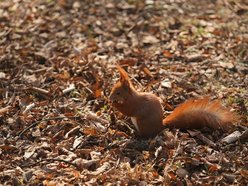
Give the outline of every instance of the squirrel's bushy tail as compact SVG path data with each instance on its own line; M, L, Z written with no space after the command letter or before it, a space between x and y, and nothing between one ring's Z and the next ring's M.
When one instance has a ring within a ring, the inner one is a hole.
M219 129L226 130L230 129L233 123L238 120L238 116L234 113L231 112L222 106L218 100L214 101L210 101L210 99L206 97L207 98L199 99L191 99L182 104L178 107L168 116L163 120L163 124L168 127L172 128L187 129L197 129L205 127L208 127L214 129Z

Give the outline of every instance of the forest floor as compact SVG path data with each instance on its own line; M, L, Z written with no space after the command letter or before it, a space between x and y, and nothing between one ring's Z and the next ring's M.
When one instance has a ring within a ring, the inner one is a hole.
M248 100L248 4L245 0L129 0L99 0L95 1L89 0L80 1L72 0L0 0L0 184L9 185L139 185L248 185L248 145L247 140ZM116 63L125 66L137 90L152 92L161 97L165 116L169 114L176 106L190 98L208 96L212 99L220 99L223 104L241 116L234 129L227 132L190 130L186 131L165 129L162 133L151 139L139 139L129 119L111 107L108 98L111 88L119 76L115 67Z

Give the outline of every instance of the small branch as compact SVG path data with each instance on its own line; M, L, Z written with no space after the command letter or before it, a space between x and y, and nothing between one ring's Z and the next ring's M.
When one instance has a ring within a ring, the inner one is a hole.
M33 74L34 73L38 73L51 71L53 68L54 67L48 67L50 68L46 67L45 67L43 68L42 68L35 70L28 69L27 72L29 72Z
M52 160L52 162L56 161L65 163L74 167L77 169L78 169L78 166L76 164L66 160L54 158L48 158L44 160L43 158L42 160L29 164L24 165L26 164L22 165L24 164L21 165L22 169L24 167L28 167L32 166L32 167L38 164L43 162L47 164L51 162Z
M239 139L240 139L241 134L242 136L241 132L237 131L234 131L234 132L230 134L222 139L221 140L222 143L226 143L229 144L234 142L238 140Z
M75 89L75 85L74 84L70 84L68 88L67 88L62 91L64 95L65 94L66 94L74 90Z
M21 132L20 133L18 136L17 140L19 140L23 135L25 133L30 129L38 125L39 123L52 120L56 120L68 118L76 118L76 116L60 116L58 117L48 118L37 121L26 128Z
M0 115L6 113L4 112L8 112L10 110L8 109L12 107L10 106L6 106L8 107L1 108L0 111Z
M99 122L104 124L108 124L109 122L109 121L102 118L98 116L94 113L90 112L88 112L87 116L86 114L86 119L87 119Z
M61 159L51 158L45 159L48 161L56 161L65 163L75 167L77 170L78 168L78 166L76 164L69 161L68 161Z
M181 143L180 141L175 152L172 158L171 159L170 164L165 166L164 170L164 174L165 172L167 174L168 171L171 167L174 162L176 157L178 156L181 145ZM178 132L178 130L176 134L176 140L178 137L177 138Z
M215 147L216 145L216 144L201 133L200 131L196 130L187 130L187 131L192 137L196 137L206 144L210 146Z
M46 98L50 96L50 92L44 89L36 87L30 87L27 89L33 92L38 94L39 95L46 97Z
M23 114L27 113L29 111L34 107L35 107L35 103L32 103L28 105L27 106L23 112Z

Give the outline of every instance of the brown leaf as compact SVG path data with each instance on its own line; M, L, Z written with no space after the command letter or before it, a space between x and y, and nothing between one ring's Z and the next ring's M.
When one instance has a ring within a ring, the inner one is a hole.
M118 137L123 137L128 138L130 136L128 135L124 132L120 131L115 131L115 133L114 134Z
M90 160L83 159L81 158L77 158L79 159L75 159L73 162L75 165L76 163L76 165L79 170L88 169L90 168L88 167L94 166L98 166L98 165L100 161L100 159Z
M173 54L169 51L168 50L165 50L164 49L163 54L165 57L170 59L173 58Z
M86 127L83 129L84 134L87 135L93 135L93 136L97 135L97 133L96 129L91 127L92 128Z
M221 169L221 166L217 164L213 164L209 166L209 171L211 172L215 172Z
M155 36L151 35L145 35L143 38L142 42L145 44L155 44L159 42L159 38L158 40Z
M70 74L67 70L63 70L61 73L56 76L58 78L64 80L68 80L70 78Z
M129 66L133 66L139 61L135 58L125 58L127 59L123 59L118 62L120 66L125 66L125 65Z
M172 180L176 181L177 179L176 175L172 172L168 172L168 174L171 180Z
M11 145L0 145L0 149L2 149L4 151L8 152L13 151L17 149L15 146Z
M176 172L176 173L179 177L184 178L188 175L189 175L189 173L186 169L180 168L178 168Z
M170 104L166 102L163 102L164 109L167 110L171 111L174 110L174 107Z
M186 56L185 60L188 62L200 62L204 60L205 58L206 60L206 56L202 54L194 54Z
M144 73L150 77L153 77L152 73L150 71L147 67L143 67L142 69Z
M44 186L56 186L58 183L54 181L45 180L42 182Z
M97 98L101 96L102 94L102 89L100 87L98 90L97 88L94 92L94 97Z
M10 106L6 106L6 107L0 109L0 116L7 112L8 112L11 107Z
M90 171L90 175L96 175L94 176L99 175L103 173L107 170L110 169L110 164L108 162L104 162L102 166L96 169L98 170L91 172Z
M247 178L248 176L248 170L244 169L242 169L241 168L240 173L244 178Z

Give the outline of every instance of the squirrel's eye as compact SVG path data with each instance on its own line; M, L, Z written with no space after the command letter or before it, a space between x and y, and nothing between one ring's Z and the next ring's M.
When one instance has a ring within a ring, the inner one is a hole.
M116 92L116 95L120 95L120 92Z

